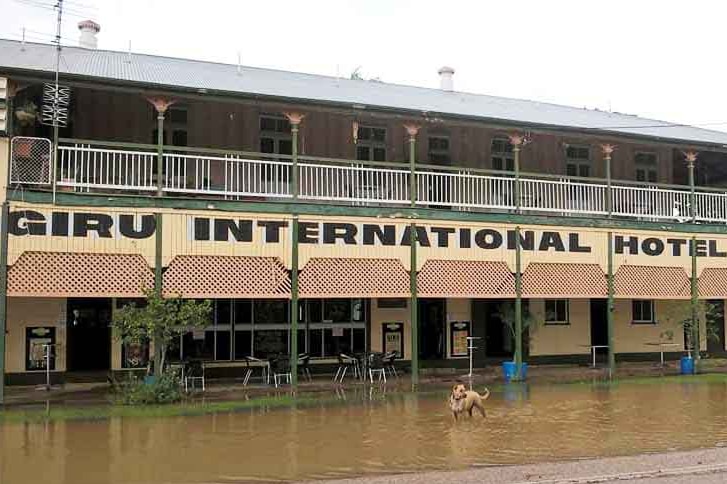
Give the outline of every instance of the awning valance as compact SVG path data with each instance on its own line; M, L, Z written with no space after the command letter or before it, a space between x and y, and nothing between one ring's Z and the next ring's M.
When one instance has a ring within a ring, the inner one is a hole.
M689 299L691 294L690 281L685 270L680 267L668 267L629 265L621 265L617 271L614 278L615 297L633 299Z
M170 263L164 274L163 295L193 298L289 298L291 290L289 275L281 261L275 257L182 255L175 257Z
M418 275L418 295L422 297L483 298L513 298L515 293L514 276L505 262L460 260L427 260Z
M392 297L409 297L409 274L398 259L370 259L362 258L358 259L342 258L311 258L301 272L299 278L299 296L305 298L348 297L379 298Z
M607 283L606 276L598 264L539 263L530 263L523 274L522 281L523 297L530 298L607 298Z
M12 296L35 297L138 297L143 295L145 289L153 288L153 273L143 256L135 254L54 253L50 252L24 252L8 270L8 294Z
M727 299L727 268L704 268L698 280L698 293L700 298L709 299L709 298L720 299Z

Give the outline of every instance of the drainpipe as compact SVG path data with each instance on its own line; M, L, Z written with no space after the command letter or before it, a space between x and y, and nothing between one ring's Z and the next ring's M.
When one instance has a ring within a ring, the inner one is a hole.
M607 322L608 367L609 373L609 377L613 377L615 373L614 321L615 299L613 256L613 232L609 231L607 235ZM607 217L610 221L612 217L613 206L612 201L612 179L611 166L612 156L615 146L610 144L604 144L601 146L604 156L606 171L607 187L605 201L606 205Z
M693 235L691 249L691 282L690 286L691 298L690 302L691 316L691 333L695 371L696 373L701 359L700 350L700 333L698 313L698 299L696 239ZM689 183L690 187L690 203L689 201L691 223L696 225L696 203L695 180L695 165L697 158L697 152L690 151L683 154L687 162Z
M293 213L293 218L291 226L291 287L290 328L290 353L291 385L295 387L298 383L298 339L299 313L298 275L299 271L298 217L297 213ZM291 174L291 191L294 204L298 200L299 194L298 149L299 127L304 115L299 113L284 113L291 126L292 143Z
M516 379L520 381L523 361L523 326L522 303L522 278L521 255L521 238L520 225L515 228L515 316L515 348L514 359L516 366ZM524 137L519 134L513 134L508 137L513 148L514 166L515 177L514 184L515 206L517 215L522 214L521 203L520 166L520 154L521 148L524 142Z
M0 216L0 406L4 401L5 361L5 338L7 323L7 264L8 242L8 229L9 203L6 199L2 204L2 210Z
M412 386L419 385L418 324L417 266L417 236L416 223L412 220L410 227L410 300L411 350L411 360ZM404 126L409 137L409 165L410 169L409 178L409 189L412 210L416 207L417 196L416 189L416 136L420 127L412 124L408 124Z

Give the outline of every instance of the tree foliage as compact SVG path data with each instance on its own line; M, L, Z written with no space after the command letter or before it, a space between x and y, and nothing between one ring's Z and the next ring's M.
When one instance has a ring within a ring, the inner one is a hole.
M160 378L164 367L164 357L167 347L173 338L194 329L207 326L211 319L211 301L207 300L202 301L178 298L164 298L154 290L146 292L146 304L137 306L133 303L125 305L114 313L112 326L115 330L116 338L125 343L139 344L153 340L155 349L155 374Z

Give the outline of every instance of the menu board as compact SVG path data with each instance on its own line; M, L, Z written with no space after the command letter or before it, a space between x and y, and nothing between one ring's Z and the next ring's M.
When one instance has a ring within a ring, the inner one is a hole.
M450 323L451 333L451 357L466 356L468 355L468 341L467 339L470 335L470 321L454 321Z
M130 369L147 367L149 359L149 344L146 342L137 342L135 343L127 342L122 345L122 367Z
M382 323L382 333L383 341L382 348L384 353L397 352L400 358L404 358L403 331L403 323Z
M26 371L33 371L46 370L48 360L46 351L50 351L50 369L55 370L55 342L56 338L55 331L55 327L30 327L26 329Z

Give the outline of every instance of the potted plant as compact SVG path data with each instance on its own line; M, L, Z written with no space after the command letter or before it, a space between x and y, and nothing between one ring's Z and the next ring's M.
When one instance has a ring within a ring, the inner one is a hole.
M34 126L37 119L38 113L38 109L36 104L29 100L28 100L15 109L15 116L21 126Z
M682 330L684 335L684 345L686 353L680 360L680 369L682 374L693 374L697 372L695 363L699 350L699 343L695 341L695 326L706 329L706 338L709 340L720 341L719 325L722 320L721 310L718 305L701 300L697 302L696 319L692 321L691 305L680 305L667 310L663 319L666 323L667 329L660 334L660 340L668 342L674 342L675 331L668 326L672 326Z
M512 347L515 347L516 339L515 308L514 302L506 302L501 304L499 311L496 314L502 322L507 331ZM506 382L514 380L526 380L528 364L523 362L521 367L517 369L517 364L515 360L515 354L513 351L513 360L502 362L503 375ZM536 321L526 305L522 307L522 330L524 335L527 335L525 343L530 343L533 333L536 328Z

